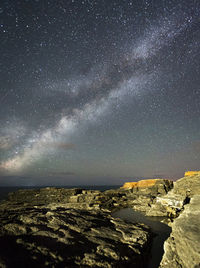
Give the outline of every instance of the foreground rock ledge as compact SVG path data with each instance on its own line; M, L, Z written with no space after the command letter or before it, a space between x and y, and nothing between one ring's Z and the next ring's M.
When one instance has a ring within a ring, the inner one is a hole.
M151 239L151 234L149 228L142 224L136 224L126 223L119 219L115 219L105 212L99 211L92 211L52 206L49 204L47 209L45 206L35 206L28 205L24 206L19 204L12 209L10 202L6 208L6 201L1 205L0 216L0 267L98 267L147 267L148 257Z
M164 249L165 253L161 262L160 268L199 268L200 266L200 195L195 195L191 200L190 204L185 205L185 209L181 214L174 222L172 225L172 232L170 236L166 241L164 245Z
M0 203L0 267L43 267L47 266L52 267L129 267L147 268L149 253L151 248L152 234L147 226L140 224L126 223L119 219L115 219L110 216L110 212L117 208L130 207L145 212L149 210L156 196L166 194L174 184L170 181L159 179L149 186L149 180L144 187L137 187L130 189L123 189L109 190L104 192L88 190L78 189L49 188L26 190L21 190L9 194L8 200Z
M172 224L172 232L170 236L164 244L164 255L160 265L161 268L200 268L200 171L189 171L191 172L186 172L185 176L177 181L174 186L174 189L167 194L166 197L172 208L173 198L177 201L173 203L175 204L178 200L182 206L180 215L176 218Z
M30 190L21 190L15 193L10 193L8 200L0 203L0 267L78 267L148 267L148 258L151 245L152 235L148 227L142 224L136 224L126 223L119 219L114 219L110 216L110 212L119 208L129 207L151 216L165 216L164 221L172 226L172 233L163 246L165 251L160 267L165 268L200 268L200 229L199 225L200 213L200 171L191 171L186 173L185 177L175 182L160 179L127 183L119 189L109 190L104 192L79 189L50 188Z

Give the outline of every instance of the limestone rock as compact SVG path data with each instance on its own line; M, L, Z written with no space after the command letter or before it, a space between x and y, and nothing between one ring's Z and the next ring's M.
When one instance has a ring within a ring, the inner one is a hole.
M172 188L173 184L173 182L169 180L163 179L150 179L148 180L142 180L135 182L126 182L122 187L122 188L129 189L135 189L135 187L138 191L140 187L146 189L153 186L155 187L155 185L159 187L161 184L165 189ZM159 189L163 190L162 187ZM166 194L166 191L165 192Z
M188 174L184 177L176 181L174 185L174 189L173 190L174 194L178 194L184 197L188 196L191 197L195 195L200 195L200 172L194 171L196 172L192 172L190 171L189 175L188 172L185 174Z
M151 239L151 233L149 228L142 224L135 224L127 223L119 219L114 219L107 213L100 211L94 211L74 209L69 209L61 207L54 207L52 203L47 206L36 206L29 204L29 206L21 204L16 207L12 208L11 203L7 206L5 201L0 209L0 267L97 267L146 267L148 259L148 255Z
M157 196L161 196L167 193L171 189L173 185L173 181L167 180L158 179L156 180L148 180L148 182L144 181L136 182L140 187L135 187L130 189L122 187L120 189L110 190L103 192L91 190L86 190L77 188L69 189L50 187L40 189L20 190L16 192L9 194L8 199L7 205L11 203L12 208L16 207L21 204L28 205L42 206L40 205L52 206L54 203L54 208L58 207L71 208L95 210L97 209L111 211L117 208L125 208L129 207L134 209L145 213L148 212L154 202L154 200Z
M58 203L60 202L67 203L67 202L71 203L88 202L94 199L95 199L96 196L100 194L100 191L85 190L77 188L66 189L64 188L47 187L47 188L23 190L19 190L15 192L10 193L8 196L8 200L12 202L19 202L35 204L35 205L40 204Z
M175 221L172 225L172 232L170 236L167 240L164 245L164 249L165 253L161 262L160 267L163 268L178 268L176 267L185 268L191 268L191 267L195 268L200 267L200 226L199 222L200 218L200 195L195 195L191 200L189 204L185 205L185 209Z
M189 171L185 172L184 176L187 177L185 176L189 176L200 175L200 171Z
M137 182L133 182L125 183L121 189L125 194L126 196L126 200L124 200L124 206L121 207L127 207L134 208L132 209L145 213L143 214L147 214L150 209L155 202L155 198L158 196L162 196L166 194L173 187L173 183L171 180L161 179L154 179L152 180L142 180ZM118 205L120 202L119 200Z
M195 268L200 267L200 227L199 223L200 215L200 176L199 172L187 172L185 177L178 180L174 183L174 188L165 195L163 196L158 196L155 198L155 202L151 207L151 208L146 215L153 216L166 216L172 220L167 223L172 226L172 232L170 236L167 240L164 245L164 249L165 253L161 262L160 267L165 268L178 268L176 267L185 268Z
M155 198L155 202L147 213L148 216L166 216L174 218L176 218L184 208L184 205L190 202L190 198L194 196L195 195L200 195L200 173L196 172L187 174L188 175L178 180L174 183L174 188L165 195L161 196L162 197L158 196Z
M61 206L66 208L89 209L99 208L99 202L101 196L102 198L102 193L99 191L91 190L87 190L76 188L70 189L50 187L45 188L37 189L20 190L10 193L8 196L7 206L10 203L12 207L22 204L29 206L30 204L37 206L46 205L46 206L54 204L56 206Z

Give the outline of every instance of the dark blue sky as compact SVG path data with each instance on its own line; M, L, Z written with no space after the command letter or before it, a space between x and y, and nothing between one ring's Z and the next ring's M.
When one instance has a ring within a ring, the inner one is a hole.
M200 33L200 2L195 0L169 1L147 1L115 0L107 1L77 0L65 1L45 0L5 1L0 2L0 90L1 94L0 119L0 134L1 172L0 185L85 184L120 184L127 180L144 177L165 177L174 179L181 176L185 170L200 169L200 53L199 49Z

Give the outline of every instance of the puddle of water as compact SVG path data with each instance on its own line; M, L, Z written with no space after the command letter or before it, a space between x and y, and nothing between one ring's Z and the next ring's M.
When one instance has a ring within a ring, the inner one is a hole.
M116 218L120 218L127 221L134 223L143 223L150 227L152 231L156 235L153 239L151 251L151 258L149 263L148 268L158 268L162 258L164 252L163 247L164 242L169 236L171 232L171 228L167 225L163 223L160 222L161 218L157 217L149 217L144 215L139 212L132 210L134 209L128 208L126 208L112 213L112 216Z

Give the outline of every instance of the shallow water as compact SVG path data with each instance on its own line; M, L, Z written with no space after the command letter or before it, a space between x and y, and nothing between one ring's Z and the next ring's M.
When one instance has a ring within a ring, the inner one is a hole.
M144 215L130 208L126 208L115 212L113 212L112 216L116 218L120 218L127 221L134 223L143 223L149 226L154 234L156 234L156 235L153 239L153 241L151 251L151 258L149 263L148 268L158 268L162 258L164 252L163 247L164 242L169 236L171 232L171 228L167 225L163 223L160 222L161 218L144 216Z

